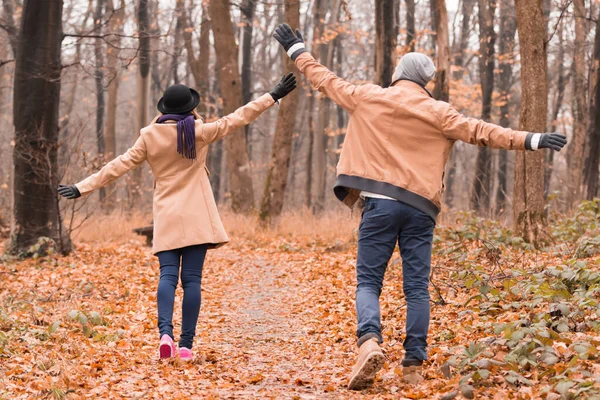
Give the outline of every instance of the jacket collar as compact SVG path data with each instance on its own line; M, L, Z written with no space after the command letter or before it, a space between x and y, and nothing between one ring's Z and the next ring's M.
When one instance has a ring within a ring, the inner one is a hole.
M409 79L397 79L391 83L389 87L392 87L400 85L406 86L414 88L416 86L422 91L424 91L429 97L433 98L432 94L424 87L418 83Z

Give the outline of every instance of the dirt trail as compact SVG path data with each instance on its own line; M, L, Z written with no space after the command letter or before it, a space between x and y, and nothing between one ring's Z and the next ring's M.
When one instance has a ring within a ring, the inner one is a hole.
M356 354L353 294L353 256L287 247L272 243L264 247L248 242L239 242L209 253L203 274L201 311L194 348L195 361L187 364L157 359L156 290L159 274L158 262L142 244L102 247L83 245L69 257L20 263L19 270L5 269L10 278L0 297L5 315L0 313L0 329L11 329L2 343L5 352L0 364L0 398L25 399L36 397L72 398L199 399L300 399L397 398L398 380L395 374L400 354L390 352L385 370L375 387L362 393L346 391L346 380ZM177 288L173 332L177 340L180 332L182 290ZM78 316L79 311L88 315L86 331ZM48 330L54 321L59 322L54 332ZM98 321L91 324L92 314Z

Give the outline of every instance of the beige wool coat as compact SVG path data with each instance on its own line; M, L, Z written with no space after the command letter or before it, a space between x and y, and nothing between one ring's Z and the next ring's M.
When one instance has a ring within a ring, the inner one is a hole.
M156 117L150 125L141 130L139 138L127 152L106 164L101 170L75 185L81 194L86 195L113 182L127 172L145 161L150 165L155 181L153 205L154 228L153 237L153 253L200 244L210 244L216 247L227 243L229 239L221 221L208 177L209 172L206 166L206 159L209 144L250 123L273 105L274 101L270 94L266 94L238 109L233 113L214 122L205 123L197 116L195 124L197 161L186 159L177 153L177 134L176 123L156 124Z

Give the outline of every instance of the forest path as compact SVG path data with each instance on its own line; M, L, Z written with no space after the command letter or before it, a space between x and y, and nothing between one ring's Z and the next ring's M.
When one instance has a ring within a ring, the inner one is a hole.
M0 289L0 328L12 332L0 342L0 398L23 399L35 397L76 398L180 399L292 399L401 398L397 394L405 392L397 373L402 354L399 342L402 326L402 310L396 302L382 303L384 315L390 322L386 331L394 350L387 353L388 361L373 389L358 393L346 390L347 377L356 358L354 301L354 248L337 249L321 244L301 244L279 240L238 240L222 248L209 252L203 272L201 309L194 346L195 360L190 363L158 360L158 332L156 326L156 291L159 275L158 261L141 242L107 246L82 244L70 256L22 261L15 270L12 264L0 264L1 272L10 277L5 287ZM174 317L174 333L177 340L180 332L182 289L177 287ZM391 271L391 280L397 280L398 271Z

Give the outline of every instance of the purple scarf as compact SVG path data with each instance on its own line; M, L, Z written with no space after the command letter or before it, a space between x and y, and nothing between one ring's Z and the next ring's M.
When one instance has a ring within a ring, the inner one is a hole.
M177 121L177 152L185 158L194 160L196 159L195 136L195 120L192 114L185 115L177 114L166 114L158 117L157 123L163 123L170 120L173 121Z

